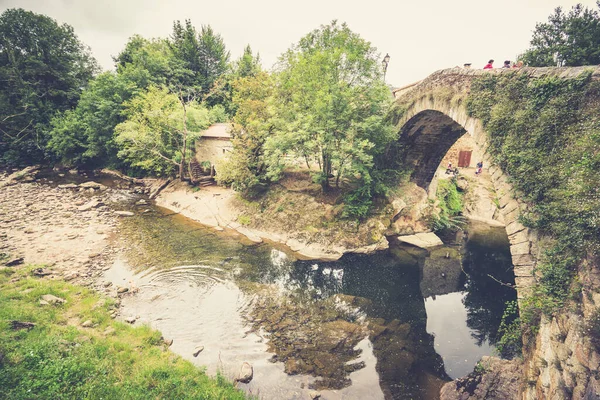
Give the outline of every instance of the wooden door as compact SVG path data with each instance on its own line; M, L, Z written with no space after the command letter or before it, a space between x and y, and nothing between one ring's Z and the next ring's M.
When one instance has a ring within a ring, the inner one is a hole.
M472 150L463 150L459 151L458 163L458 167L464 168L468 168L470 165Z

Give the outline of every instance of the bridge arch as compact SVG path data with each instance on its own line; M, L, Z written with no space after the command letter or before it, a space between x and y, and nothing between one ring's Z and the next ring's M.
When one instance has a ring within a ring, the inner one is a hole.
M453 144L464 135L470 136L482 155L482 161L490 173L509 240L518 295L520 299L526 297L535 282L534 270L539 254L538 244L539 240L538 233L522 225L518 220L519 214L527 207L515 198L515 192L506 174L496 166L487 150L488 146L488 136L481 121L468 115L465 102L473 77L480 74L480 71L464 71L454 69L440 71L411 87L395 92L397 107L403 111L396 125L399 132L400 156L402 163L413 169L411 180L424 189L428 190L440 163Z

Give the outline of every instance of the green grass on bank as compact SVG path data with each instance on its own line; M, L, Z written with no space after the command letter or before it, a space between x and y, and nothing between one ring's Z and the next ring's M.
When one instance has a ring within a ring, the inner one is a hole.
M145 326L134 327L112 320L108 314L114 305L114 301L102 297L90 290L64 282L36 278L31 275L32 267L0 270L0 399L232 399L244 399L245 395L222 377L210 378L201 370L166 349L159 333ZM50 294L67 300L63 305L39 305L40 296ZM34 329L13 329L11 321L36 323ZM89 319L95 326L82 329L81 323Z

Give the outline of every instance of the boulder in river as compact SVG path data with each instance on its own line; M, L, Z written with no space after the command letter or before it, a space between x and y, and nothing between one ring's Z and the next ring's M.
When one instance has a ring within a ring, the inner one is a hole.
M124 217L128 217L136 215L132 212L128 211L115 211L114 213L118 216Z
M87 189L91 188L92 189L97 189L102 190L106 188L107 187L99 183L91 181L89 181L80 184L79 187Z
M88 211L94 208L98 208L104 204L100 199L94 198L87 203L78 207L78 211L79 211L83 212Z
M237 378L234 380L237 382L248 383L252 380L253 376L253 367L248 362L244 362L241 368Z

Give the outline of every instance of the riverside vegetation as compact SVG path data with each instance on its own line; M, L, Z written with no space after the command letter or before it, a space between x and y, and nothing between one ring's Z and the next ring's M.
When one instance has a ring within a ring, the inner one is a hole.
M13 399L36 398L88 398L92 399L111 398L141 399L150 397L157 398L240 399L248 398L221 376L210 378L201 370L167 350L160 333L146 326L134 327L111 319L110 312L115 306L114 300L105 298L86 288L61 281L34 277L32 273L36 266L4 268L0 271L0 371L1 398ZM56 303L42 304L41 297L50 294L59 298Z

